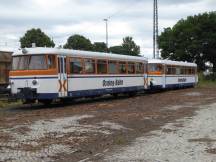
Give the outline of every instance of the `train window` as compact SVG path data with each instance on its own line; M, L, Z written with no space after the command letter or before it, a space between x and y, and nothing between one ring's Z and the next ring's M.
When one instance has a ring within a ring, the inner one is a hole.
M98 74L106 74L107 72L107 61L105 60L97 60L97 70Z
M182 67L181 68L180 74L183 75L185 74L185 69L186 68Z
M127 73L126 62L119 62L119 73L122 74L126 74Z
M15 56L17 57L13 57L12 69L15 70L27 70L28 68L29 60L29 56Z
M19 63L20 57L13 57L12 62L12 70L18 70L19 68Z
M47 60L48 64L48 68L51 69L57 68L56 67L56 60L54 59L56 59L55 55L48 55L48 62Z
M117 62L115 61L109 61L108 66L109 74L117 74L118 73L117 66Z
M181 68L180 67L176 67L176 75L180 75L181 73Z
M148 70L150 71L148 72L163 72L163 65L161 64L149 64Z
M139 74L143 74L144 70L143 67L144 69L143 63L136 63L136 73Z
M90 74L94 74L95 72L95 60L91 59L84 59L84 61L85 73Z
M195 68L192 68L191 70L191 74L194 75L195 73Z
M190 73L190 68L188 66L186 69L186 74L189 75Z
M135 64L133 63L128 63L128 74L134 74L135 72Z
M178 73L176 71L176 67L174 65L172 68L172 75L176 75Z
M82 59L76 58L72 58L70 61L70 73L73 74L82 74L83 72Z
M46 58L46 56L44 55L34 55L32 56L31 57L29 63L29 70L38 70L47 69Z
M172 73L172 66L168 65L166 69L166 74L171 75Z
M156 64L149 64L148 66L148 70L149 72L156 71Z

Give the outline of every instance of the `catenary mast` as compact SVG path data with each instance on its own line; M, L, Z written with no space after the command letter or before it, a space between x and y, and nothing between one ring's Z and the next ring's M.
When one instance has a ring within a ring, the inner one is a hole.
M158 41L158 0L154 0L153 3L154 3L153 6L153 13L154 11L153 16L153 58L157 58L157 59L159 58L159 54Z

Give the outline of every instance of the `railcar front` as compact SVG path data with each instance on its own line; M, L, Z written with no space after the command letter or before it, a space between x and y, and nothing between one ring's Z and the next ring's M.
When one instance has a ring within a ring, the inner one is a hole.
M58 90L58 72L57 55L53 54L43 53L36 50L33 52L31 52L31 49L22 49L24 50L19 50L12 55L12 69L10 72L9 77L12 97L16 97L16 98L25 100L27 102L34 102L36 99L44 103L49 103L54 99L58 97L57 88Z
M159 60L153 59L148 61L148 74L149 88L152 89L170 89L188 87L193 87L197 84L198 80L197 69L197 65L194 63L183 62L166 60Z

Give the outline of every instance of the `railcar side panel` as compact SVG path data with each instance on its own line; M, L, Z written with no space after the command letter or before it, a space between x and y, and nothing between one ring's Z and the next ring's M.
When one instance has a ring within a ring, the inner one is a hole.
M143 90L144 88L144 78L142 75L134 76L126 76L128 75L122 76L113 76L109 75L103 76L95 76L97 75L91 76L87 76L73 75L68 77L68 86L69 96L73 97L80 96L97 95L111 93L117 93Z

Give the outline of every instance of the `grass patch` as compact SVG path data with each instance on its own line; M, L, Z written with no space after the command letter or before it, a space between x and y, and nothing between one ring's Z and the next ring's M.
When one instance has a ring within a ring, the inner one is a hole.
M22 104L22 102L20 101L13 102L9 102L5 100L6 101L0 101L0 108L5 108L11 106L17 106Z
M128 142L126 138L122 136L117 136L114 140L114 144L119 145L123 145L127 143Z
M198 88L199 87L216 87L216 74L208 75L209 76L204 76L203 73L199 73L198 77L199 76Z

